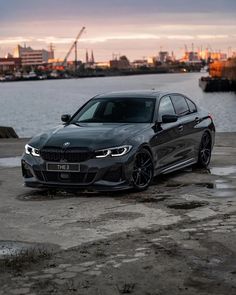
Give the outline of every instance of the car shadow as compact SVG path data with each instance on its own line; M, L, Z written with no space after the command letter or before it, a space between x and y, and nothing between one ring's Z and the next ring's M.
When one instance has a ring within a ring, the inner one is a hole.
M23 201L48 201L71 198L79 197L80 198L88 198L92 197L105 198L109 198L114 197L121 198L125 197L131 198L135 198L144 194L148 194L150 190L146 190L138 192L133 189L122 190L118 191L99 191L91 190L65 189L67 190L61 189L35 189L19 195L18 194L17 199ZM171 179L180 176L181 176L187 173L193 173L210 174L210 169L200 169L193 167L185 169L176 171L168 174L164 174L156 176L153 180L150 186L150 189L155 188L161 187L172 188L184 186L189 184L176 183Z

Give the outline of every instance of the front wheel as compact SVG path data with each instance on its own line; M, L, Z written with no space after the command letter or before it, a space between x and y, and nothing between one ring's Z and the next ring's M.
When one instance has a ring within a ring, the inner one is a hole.
M209 165L211 158L211 138L210 134L206 132L206 133L203 134L200 146L198 158L197 166L201 168L207 168L208 164Z
M133 181L133 186L135 190L140 191L147 189L151 182L153 177L153 172L154 168L152 156L150 152L146 149L142 148L143 149L139 150L135 156L134 166L132 175Z

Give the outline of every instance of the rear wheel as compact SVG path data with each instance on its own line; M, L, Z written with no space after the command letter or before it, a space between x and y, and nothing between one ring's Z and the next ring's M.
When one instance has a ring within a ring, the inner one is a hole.
M197 166L201 168L205 168L209 165L211 158L211 138L210 134L206 132L206 133L203 134L200 146L198 158Z
M151 182L153 177L153 162L151 153L146 149L143 148L139 151L138 151L135 157L133 172L132 176L133 180L133 186L135 190L139 191L147 189Z

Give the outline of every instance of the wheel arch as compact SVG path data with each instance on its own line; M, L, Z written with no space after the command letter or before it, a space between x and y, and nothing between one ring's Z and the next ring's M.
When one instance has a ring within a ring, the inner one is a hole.
M201 139L202 141L202 139L204 135L204 134L208 134L210 138L211 142L211 150L213 147L213 138L212 133L209 129L205 129L202 134ZM200 150L200 146L199 144L199 148ZM201 142L200 143L201 145Z
M147 143L143 143L140 147L139 149L143 149L141 148L148 150L150 153L153 159L154 159L154 156L152 151L150 147Z

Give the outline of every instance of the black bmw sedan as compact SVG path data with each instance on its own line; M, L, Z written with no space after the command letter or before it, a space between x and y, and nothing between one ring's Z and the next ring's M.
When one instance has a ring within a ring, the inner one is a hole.
M155 175L168 173L195 164L201 167L207 167L211 158L211 152L214 144L215 132L214 124L210 114L196 106L192 100L181 94L175 93L166 93L154 91L137 91L135 92L122 92L110 93L96 96L83 105L73 116L67 115L62 116L63 125L36 136L25 146L25 152L22 158L22 169L25 185L29 187L48 188L81 189L87 188L97 190L118 190L132 188L139 190L147 189Z

